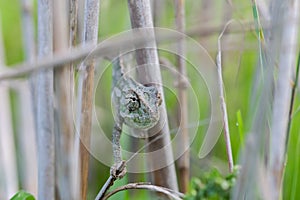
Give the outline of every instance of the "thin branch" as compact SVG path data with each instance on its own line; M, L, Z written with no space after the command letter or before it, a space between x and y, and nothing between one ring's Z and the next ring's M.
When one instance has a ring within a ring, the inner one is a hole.
M71 48L76 46L77 33L78 21L78 0L70 0L69 3L69 11L70 15L69 16L70 22L69 43L69 47ZM70 64L70 75L69 75L71 91L71 95L73 98L74 94L74 87L75 83L74 76L74 64L72 61ZM75 151L76 153L76 150Z
M178 159L178 163L180 182L179 187L180 185L180 190L185 194L188 190L189 181L190 167L189 144L188 120L188 101L186 87L186 80L185 49L185 42L183 37L177 42L177 66L179 73L177 77L178 85L178 98L179 102L177 110L178 110L178 125L180 126L179 139L180 143L178 145L179 149L185 150L182 156ZM175 8L176 28L178 31L183 33L185 30L185 0L175 0Z
M78 47L72 48L65 52L57 53L50 57L44 57L43 60L39 60L35 62L27 62L11 66L10 69L6 69L1 72L0 77L0 81L7 79L22 77L23 76L40 70L44 70L62 67L64 66L64 64L80 60L89 56L89 60L95 57L104 57L114 53L121 46L125 48L129 48L133 45L138 46L148 42L152 38L148 37L147 39L142 35L133 32L132 35L127 35L127 37L122 37L108 43L101 42L97 46L91 42L85 44ZM215 33L219 33L223 28L222 26L214 26L210 27L195 27L185 32L187 35L201 37L210 36ZM235 25L231 25L224 34L231 33L235 33L254 30L253 22L245 22L242 24L246 27L241 28L240 24ZM158 43L168 41L176 41L180 38L178 34L173 32L174 33L162 34L157 33L155 38ZM134 36L135 40L132 40L132 36Z
M103 200L105 200L107 199L113 195L121 191L135 189L145 189L165 194L165 195L177 200L180 200L184 198L184 194L178 192L170 189L154 185L152 185L148 183L129 183L129 184L122 186L116 189L104 196ZM97 200L99 200L98 198Z
M78 0L70 0L69 3L70 9L70 27L69 44L71 46L76 46L77 30L77 26L78 22L77 18L78 14Z
M224 95L224 85L222 75L222 62L221 51L222 53L221 41L222 37L228 26L232 21L228 21L218 38L218 51L216 60L217 64L218 78L218 82L220 94L221 107L223 118L224 128L224 132L226 147L227 156L228 160L229 170L231 172L233 172L233 168L234 166L232 152L230 138L230 134L229 130L228 119L227 108Z
M130 158L128 158L126 162L122 162L117 168L117 171L122 171L122 170L127 163L131 160L137 155L144 150L152 143L153 143L159 139L163 138L161 137L163 136L158 136L153 140L145 145L141 148L136 151ZM105 194L113 184L116 179L116 177L113 177L111 174L99 192L96 198L97 200L103 198L103 197ZM208 119L201 123L205 124L209 123L209 121ZM195 124L199 125L198 123ZM180 194L179 191L178 194ZM173 131L176 132L178 131Z
M112 177L111 173L109 177L99 192L95 199L96 200L101 200L104 196L105 194L108 190L114 183L115 180L117 180L117 177L113 176ZM125 161L118 163L120 165L116 167L116 169L118 172L122 172L124 169L126 165L126 162Z
M57 189L56 193L59 199L75 199L76 195L74 173L75 168L74 165L74 132L72 114L72 102L71 97L72 86L70 80L71 69L69 64L68 67L60 68L56 68L54 72L55 100L57 104L55 112L55 125L57 130L55 134L56 156L56 173L57 177L56 181ZM54 0L54 52L62 52L68 49L68 42L67 15L66 10L67 4L67 0Z
M54 107L53 100L53 72L50 68L49 70L40 71L37 75L37 91L36 95L37 111L36 121L37 127L38 158L38 199L51 200L55 199L55 167L54 128L54 123L53 118L54 114L53 107ZM53 33L53 19L52 21L53 6L51 0L39 0L38 3L38 55L39 59L43 59L46 56L52 55Z
M80 173L81 195L81 199L86 199L87 197L88 180L89 162L89 157L90 157L88 149L89 149L91 136L92 116L93 95L94 83L94 67L95 63L94 60L89 60L83 64L79 70L78 85L77 117L76 122L77 130L79 130L80 140L79 150L80 158ZM96 46L98 39L98 31L99 9L100 4L99 0L85 0L84 21L84 32L82 38L83 43L87 44L90 42Z
M72 170L73 172L72 177L73 183L72 188L74 196L80 196L80 172L79 167L80 169L79 156L79 141L80 139L77 133L73 136L73 140L71 141L73 144L73 164L74 166ZM69 35L69 48L72 48L76 46L78 21L78 0L70 0L69 3L69 22L70 26ZM69 77L67 77L67 80L69 80L70 95L71 101L73 101L72 97L75 97L74 93L75 85L75 66L74 62L70 62L70 70ZM74 131L74 126L72 132L73 133Z

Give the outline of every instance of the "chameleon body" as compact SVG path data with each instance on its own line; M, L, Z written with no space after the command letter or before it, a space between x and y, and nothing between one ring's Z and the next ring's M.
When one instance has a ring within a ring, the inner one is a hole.
M125 176L126 170L121 171L117 171L116 166L120 165L122 161L121 149L120 144L120 140L122 129L123 123L130 127L137 129L146 130L156 125L159 119L160 114L159 107L161 103L161 96L156 87L152 86L145 86L135 81L131 78L123 74L120 59L113 60L113 77L112 100L114 108L115 118L115 122L113 130L113 148L114 164L111 170L111 174L115 177L120 177Z

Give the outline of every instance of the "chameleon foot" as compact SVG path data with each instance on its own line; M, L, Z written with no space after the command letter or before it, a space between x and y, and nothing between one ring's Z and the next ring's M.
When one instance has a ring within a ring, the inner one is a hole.
M120 161L122 162L116 163L111 167L110 172L111 176L115 178L116 179L120 179L124 177L127 172L126 169L126 165L125 161Z

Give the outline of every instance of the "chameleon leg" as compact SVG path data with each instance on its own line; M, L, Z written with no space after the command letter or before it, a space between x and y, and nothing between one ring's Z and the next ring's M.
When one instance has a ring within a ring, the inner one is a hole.
M124 163L125 161L122 160L121 150L120 141L121 134L122 130L121 129L122 125L115 123L113 130L112 139L113 154L114 160L114 164L111 168L110 173L113 177L118 178L122 178L126 173L126 169Z

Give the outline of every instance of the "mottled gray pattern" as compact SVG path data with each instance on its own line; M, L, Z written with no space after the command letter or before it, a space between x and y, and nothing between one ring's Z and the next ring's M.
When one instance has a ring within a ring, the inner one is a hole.
M121 63L119 59L118 59L113 62L113 78L112 99L114 108L115 120L115 124L113 130L113 149L114 161L115 163L111 170L111 174L116 177L120 177L125 175L126 171L121 172L117 172L115 166L117 166L122 160L120 142L120 138L122 129L123 122L130 127L138 129L146 130L156 125L159 120L160 114L159 107L161 104L161 96L156 87L154 86L145 86L133 80L132 78L128 77L122 73Z

